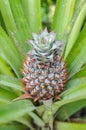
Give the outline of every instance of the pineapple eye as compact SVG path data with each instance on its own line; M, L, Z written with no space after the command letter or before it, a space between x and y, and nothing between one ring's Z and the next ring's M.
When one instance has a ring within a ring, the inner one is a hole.
M44 84L46 83L42 83L40 86L42 89L48 87Z

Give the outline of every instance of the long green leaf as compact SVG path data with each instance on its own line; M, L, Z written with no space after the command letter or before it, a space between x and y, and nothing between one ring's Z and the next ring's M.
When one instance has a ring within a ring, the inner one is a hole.
M63 99L71 99L79 97L82 97L86 95L85 91L86 93L86 82L84 83L83 83L79 85L78 85L75 87L71 88L67 90L62 94L61 95Z
M21 34L17 28L16 25L15 20L12 13L12 9L11 11L9 0L0 0L0 9L5 23L6 29L10 37L14 42L17 48L20 53L21 58L25 57L24 56L25 51L27 50L27 46L22 38ZM15 6L14 7L15 9Z
M0 126L0 130L26 130L25 126L20 125L22 124L13 123L15 124L11 123L13 124L8 124L2 125Z
M3 18L1 14L1 10L0 13L0 26L2 26L5 31L6 29Z
M12 15L12 13L10 9L9 2L8 0L1 0L0 3L0 9L5 23L6 27L8 31L8 32L13 31L11 32L16 31L16 25ZM8 30L8 29L9 29L10 30Z
M29 112L28 114L31 118L32 116L32 118L37 125L41 127L43 127L45 125L42 119L34 113L33 112Z
M68 82L67 80L67 83L65 87L65 90L71 89L71 88L75 87L84 83L86 83L86 78L84 76L83 78L71 79L70 81L70 78ZM63 94L65 92L64 90Z
M86 99L82 99L84 100L80 100L75 102L68 103L67 105L64 105L57 111L56 116L57 114L57 119L62 120L64 120L70 118L70 116L84 107L86 107Z
M40 12L41 7L40 0L22 0L22 3L26 17L29 24L29 26L31 30L31 32L39 32L41 29L41 13L40 15L41 11Z
M62 100L58 102L58 101L54 103L54 104L53 108L55 112L59 109L57 108L61 108L60 107L69 103L78 101L84 99L86 99L86 93L85 95L86 89L86 82L82 84L70 89L66 90L62 95L63 100Z
M16 26L22 39L23 45L24 43L24 47L26 51L26 52L30 49L27 43L27 39L30 38L31 38L31 33L30 28L27 21L26 17L25 17L21 2L21 0L13 0L15 1L9 0L10 4L10 6L12 13L13 16L16 24Z
M71 77L69 78L72 79L81 78L86 77L86 65L82 68Z
M27 116L23 116L21 117L16 119L15 121L16 121L20 123L21 123L26 126L32 130L35 130L33 126L30 118L27 118Z
M62 37L62 36L64 33L66 27L72 17L74 10L74 8L76 0L71 1L73 0L57 0L56 9L55 11L54 18L53 22L52 27L57 33L57 39L61 40L63 39L61 39Z
M80 68L86 61L86 56L85 58L86 50L86 24L83 28L83 29L78 38L76 42L71 50L71 51L66 59L66 62L69 75L70 76L77 72Z
M80 101L86 99L86 96L81 96L83 97L72 98L74 99L68 99L57 102L56 101L53 105L53 113L55 114L59 109L60 108L64 105L64 106L70 103L76 102L75 103L78 101Z
M16 98L16 94L6 90L7 89L3 89L5 88L3 87L4 88L0 87L0 101L3 102L9 103L9 101L10 101L15 98ZM1 108L1 103L0 106Z
M1 27L0 28L0 39L1 43L0 41L0 47L1 55L4 59L11 67L17 76L20 77L21 73L20 75L21 64L21 60L19 55L13 43L10 38L9 38Z
M0 58L0 73L3 74L8 75L13 77L14 75L11 69L1 57Z
M24 115L26 113L30 111L33 111L35 108L31 102L27 100L20 100L22 101L18 101L10 103L7 105L1 108L0 109L0 124L15 120L15 119L20 117Z
M2 85L6 87L12 88L23 92L23 90L24 92L23 87L21 82L22 81L16 78L13 78L8 76L2 75L0 75L0 85Z
M61 122L57 122L56 125L56 129L61 130L86 130L86 124L74 123L69 123Z
M86 15L86 3L85 3L82 9L79 14L79 15L76 20L74 24L73 28L68 39L68 41L65 53L65 59L67 57L70 51L78 36L83 23L84 19Z

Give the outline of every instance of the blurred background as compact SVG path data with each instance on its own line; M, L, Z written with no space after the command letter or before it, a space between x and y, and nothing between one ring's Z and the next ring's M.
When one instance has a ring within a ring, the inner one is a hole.
M41 3L41 10L42 22L45 28L47 25L48 29L50 29L50 26L53 20L53 17L55 9L56 4L56 0L42 0Z

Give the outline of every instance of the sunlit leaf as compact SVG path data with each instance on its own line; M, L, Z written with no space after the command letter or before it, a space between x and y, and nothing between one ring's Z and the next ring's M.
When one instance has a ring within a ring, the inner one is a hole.
M60 41L62 38L62 34L63 36L66 27L68 23L72 17L74 10L74 8L76 0L71 1L73 0L57 0L56 8L54 18L53 25L52 25L54 30L57 32L57 37Z
M7 64L8 63L9 64L15 73L18 77L20 76L21 62L21 60L19 56L18 51L17 51L15 46L14 45L12 41L6 34L4 30L0 27L0 52L2 57L2 59L3 57Z
M8 102L7 103L11 101L12 99L16 98L16 94L6 90L6 89L3 88L5 87L0 87L0 101L4 102ZM0 105L1 107L1 103Z
M86 128L86 124L76 123L69 123L61 122L57 122L56 125L56 129L60 130L64 130L62 129L67 130L85 130Z
M76 42L70 52L67 58L66 57L66 61L68 72L68 73L70 76L73 75L75 74L73 73L77 73L75 72L79 71L80 67L86 62L86 56L85 58L86 50L86 24L83 28L83 29L78 38Z
M21 80L17 79L18 78L13 78L8 76L2 75L0 75L0 85L1 85L11 88L16 89L20 91L24 91L22 85Z
M19 124L16 123L12 124L11 123L9 124L1 125L0 128L0 130L26 130L25 126L23 126Z
M62 120L69 119L71 115L78 111L84 107L86 107L86 99L82 99L84 100L80 100L75 102L68 103L67 105L63 105L57 112L56 114L57 118L57 119Z
M32 130L35 130L29 117L28 119L27 116L23 116L21 117L16 119L15 121L19 122L20 123L21 123L26 126Z
M13 77L14 76L11 69L1 57L0 58L0 73L3 74L8 75Z
M79 14L75 22L71 32L69 36L67 46L66 45L65 57L67 57L69 53L77 38L80 32L80 30L83 24L83 22L85 18L86 14L86 3L84 3L84 5Z
M29 24L30 30L31 28L31 32L37 32L38 33L41 29L41 11L40 13L41 10L40 5L41 5L40 1L41 2L40 0L22 0L22 3L23 9L25 13L26 18Z
M86 77L86 65L82 68L71 77L69 78L74 79Z
M29 46L26 46L28 45L24 43L26 43L21 35L21 34L17 28L16 25L15 20L13 16L9 1L10 0L4 0L6 1L0 0L0 8L3 19L5 23L6 29L11 39L13 39L15 45L20 54L20 57L23 58L24 58L24 55L26 54L24 54L27 49ZM15 9L15 4L14 7ZM28 36L29 38L29 33Z
M29 112L28 115L32 117L35 123L39 126L43 127L45 125L42 119L34 113L33 112Z
M27 39L30 38L31 38L31 32L28 22L24 13L23 8L21 2L21 0L13 0L15 1L9 0L10 6L12 13L14 19L18 30L20 37L21 35L22 43L21 41L23 48L24 46L24 49L26 52L30 49L28 44L27 43ZM17 38L15 36L15 32L14 34L14 37L12 38Z
M35 107L30 101L26 100L20 100L22 101L18 101L10 103L7 105L1 108L0 109L0 124L8 122L16 119L17 118L21 117L22 116L26 113L30 111L32 111L36 108Z

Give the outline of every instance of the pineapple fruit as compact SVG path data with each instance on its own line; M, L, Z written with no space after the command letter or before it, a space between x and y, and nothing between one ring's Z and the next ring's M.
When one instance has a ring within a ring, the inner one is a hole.
M64 91L64 86L66 82L67 78L66 66L64 61L61 55L62 48L62 44L60 41L56 41L55 38L56 38L56 34L53 32L48 33L47 29L45 29L39 34L32 33L33 39L34 40L29 40L28 43L31 44L33 49L29 52L28 53L25 60L23 64L23 68L22 73L24 77L23 79L23 83L25 87L25 92L27 93L28 97L32 98L34 101L43 100L54 99L54 98L58 99L59 97L58 95L60 94L63 89Z

